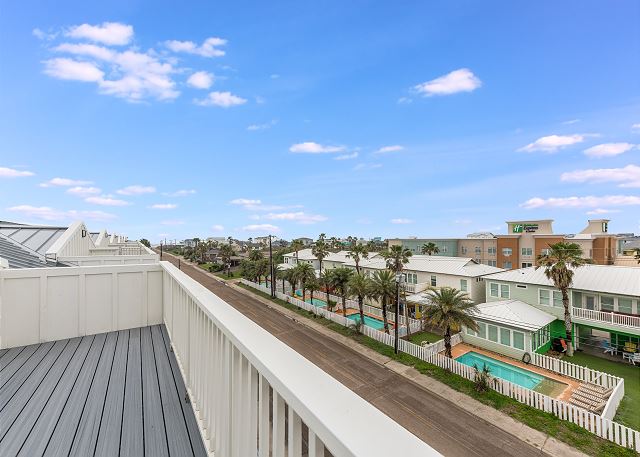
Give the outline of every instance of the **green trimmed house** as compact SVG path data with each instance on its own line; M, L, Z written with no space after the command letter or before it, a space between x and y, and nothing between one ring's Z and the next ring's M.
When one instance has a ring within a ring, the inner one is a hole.
M480 331L476 333L468 329L463 330L463 340L472 344L519 359L526 352L544 353L550 349L553 338L565 337L564 322L564 311L561 294L546 277L543 268L530 267L496 273L484 276L486 291L486 303L479 304L476 318L480 325ZM640 350L640 267L585 265L575 270L573 285L569 292L575 346L598 356L607 352L621 357L624 347L630 343Z

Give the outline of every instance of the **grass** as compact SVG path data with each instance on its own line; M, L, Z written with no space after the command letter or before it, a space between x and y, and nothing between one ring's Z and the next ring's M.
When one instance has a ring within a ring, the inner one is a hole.
M212 273L216 276L225 279L234 279L241 278L242 276L240 272L241 271L231 271L231 275L229 276L228 277L225 271L221 271L221 272Z
M620 423L636 430L640 430L640 368L629 363L617 362L576 351L573 357L564 359L570 362L576 364L624 378L625 382L624 387L625 395L618 409L614 420Z
M482 393L476 391L473 382L434 365L405 353L395 354L393 348L364 335L326 319L317 316L313 313L279 299L273 299L267 294L242 284L238 286L314 321L394 360L414 368L421 373L437 380L448 386L473 398L486 405L490 406L531 427L568 444L587 454L600 457L637 456L633 450L624 448L609 441L600 438L586 430L570 422L561 420L553 415L528 406L492 390ZM422 332L414 335L415 339L442 338L432 333Z
M425 331L414 333L407 339L412 343L420 345L422 342L426 341L430 343L433 343L442 339L443 337L437 334Z

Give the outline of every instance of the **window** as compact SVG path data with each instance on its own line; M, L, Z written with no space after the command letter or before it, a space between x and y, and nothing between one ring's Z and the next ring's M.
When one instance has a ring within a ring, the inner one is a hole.
M604 295L600 297L600 303L602 312L603 311L614 311L614 298L611 296L606 296Z
M498 340L498 328L494 325L488 325L488 339L491 341L497 342Z
M518 349L524 350L524 333L517 331L513 331L513 347L517 348Z
M629 298L618 298L618 312L622 313L631 314L632 314L632 300Z
M461 248L461 252L462 254L466 254L467 252L467 248L466 246L462 246Z
M501 284L500 287L500 297L502 298L506 298L506 299L510 298L510 287L509 285Z
M539 304L541 305L550 306L550 291L545 289L539 289Z
M504 328L500 328L500 343L507 346L511 346L511 333L509 329Z
M495 260L488 260L487 263L487 265L495 267L497 266L497 261Z
M517 283L516 288L524 289L527 289L527 285L519 284L518 285Z
M432 288L437 286L437 279L435 275L432 275L430 279Z
M542 249L541 252L542 255L549 255L550 251L550 249L546 248L544 249Z
M441 247L439 247L440 252L443 253L447 253L448 251L448 249L446 245L445 245Z
M511 256L512 254L512 248L503 248L502 250L502 254L505 256Z
M467 281L466 279L461 279L460 282L460 290L464 292L467 292L468 288Z
M488 248L488 254L493 255L495 255L496 254L497 248L493 246Z
M475 254L476 256L480 256L482 252L481 247L477 246L475 248Z
M532 248L527 248L523 247L522 249L521 247L521 252L522 256L532 256L533 252L532 253Z
M478 326L478 329L477 336L481 338L486 339L486 324L481 322L477 322Z
M553 291L553 306L556 307L563 307L562 297L562 293L559 291Z
M496 283L490 283L490 296L493 297L499 297L499 285Z
M522 262L521 265L522 268L526 268L531 267L534 265L530 262Z
M469 335L475 336L476 335L474 331L471 329L467 327L466 329L466 333Z
M512 269L512 262L508 261L504 261L506 262L503 262L503 268L506 269Z

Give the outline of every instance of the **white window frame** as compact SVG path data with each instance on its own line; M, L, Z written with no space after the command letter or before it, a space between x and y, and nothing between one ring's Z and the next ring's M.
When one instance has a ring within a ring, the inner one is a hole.
M460 290L464 292L468 292L468 281L465 279L460 279Z
M502 248L502 255L506 257L511 257L509 256L513 255L513 249L509 247L504 247L506 248Z
M437 287L437 276L435 275L431 275L430 277L430 281L431 287Z
M500 284L500 298L505 299L510 299L510 284ZM506 290L506 296L503 295L503 291ZM507 287L506 288L506 289L503 288Z
M522 247L521 250L521 255L524 256L529 257L533 255L533 250L532 248Z
M489 284L489 293L490 297L496 298L500 298L500 285L499 283L491 282ZM496 295L493 295L492 286L496 285Z

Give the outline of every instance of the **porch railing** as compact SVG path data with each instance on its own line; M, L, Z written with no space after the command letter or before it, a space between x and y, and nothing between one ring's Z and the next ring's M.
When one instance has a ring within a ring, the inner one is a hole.
M572 317L585 319L599 322L612 324L640 329L640 316L632 316L614 312L591 310L583 308L572 307Z

